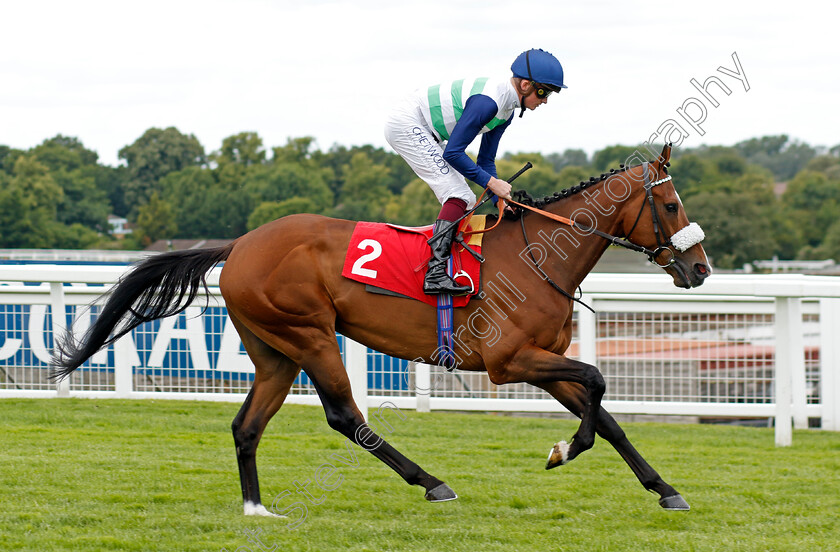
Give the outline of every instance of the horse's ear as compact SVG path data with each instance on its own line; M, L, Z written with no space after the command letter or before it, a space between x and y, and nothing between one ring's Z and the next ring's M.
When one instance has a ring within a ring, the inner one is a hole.
M669 162L672 148L672 143L666 143L663 148L662 152L659 158L660 165L664 165Z

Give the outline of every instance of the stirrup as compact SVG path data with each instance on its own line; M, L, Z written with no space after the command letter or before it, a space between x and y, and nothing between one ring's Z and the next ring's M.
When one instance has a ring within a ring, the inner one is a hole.
M433 295L448 294L454 296L460 296L470 294L473 290L472 281L470 286L463 286L457 283L452 277L447 274L445 267L438 267L434 269L429 269L423 283L423 292L428 295Z
M464 296L468 295L474 291L472 286L462 286L453 280L450 279L452 284L458 287L447 287L446 284L435 285L432 289L427 288L426 284L424 281L423 292L427 295L436 295L447 294L453 296Z
M471 277L465 270L462 270L451 276L452 281L457 284L456 278L460 277L464 277L469 280L470 290L464 295L469 295L475 293L475 286L473 281ZM461 287L466 287L465 285Z

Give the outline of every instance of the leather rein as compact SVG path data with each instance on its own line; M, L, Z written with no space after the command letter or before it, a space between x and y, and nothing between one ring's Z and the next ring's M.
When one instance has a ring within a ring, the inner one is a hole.
M649 162L644 162L643 166L646 198L646 202L650 208L653 221L654 232L657 242L657 247L653 250L629 241L630 236L637 226L645 207L645 203L643 203L632 227L626 237L618 237L580 223L566 217L558 215L512 200L504 200L508 202L566 225L577 228L583 232L596 235L608 241L612 244L645 254L651 262L662 268L667 268L676 262L675 255L672 246L671 238L664 239L661 229L661 220L657 211L652 192L654 187L671 180L670 175L658 180L650 182ZM655 261L664 251L669 251L669 258L664 264ZM523 233L527 245L530 245L523 223Z
M646 196L646 200L642 205L634 223L626 237L618 237L580 223L566 217L559 215L509 199L504 201L517 206L522 209L528 210L565 225L579 229L583 232L601 237L614 245L645 254L652 263L662 268L667 268L676 262L675 253L671 248L673 244L671 238L664 239L661 228L661 220L657 211L652 192L654 187L671 180L670 174L660 180L651 181L649 166L649 162L643 162L644 187ZM628 239L636 228L643 213L646 203L650 208L654 232L657 242L657 247L653 250L634 243ZM580 304L594 313L593 309L566 291L548 276L534 257L525 226L523 213L520 220L523 235L529 255L538 273L557 291L566 297ZM468 232L467 234L486 232L496 227L502 219L503 211L503 203L499 202L499 216L496 224L489 228L480 231ZM668 260L664 264L657 262L656 258L667 251L669 253Z

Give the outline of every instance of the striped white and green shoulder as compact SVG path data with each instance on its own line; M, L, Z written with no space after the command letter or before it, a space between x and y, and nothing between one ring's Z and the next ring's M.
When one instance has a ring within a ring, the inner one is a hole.
M420 89L419 93L425 121L440 141L448 140L453 129L460 118L467 100L473 95L480 94L487 96L494 100L498 108L496 116L481 130L482 134L506 122L519 105L519 98L509 78L499 80L482 77L481 78L463 79L431 86L426 89Z

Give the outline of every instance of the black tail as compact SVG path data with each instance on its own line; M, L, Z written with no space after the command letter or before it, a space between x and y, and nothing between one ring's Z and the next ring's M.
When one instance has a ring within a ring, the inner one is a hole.
M144 260L123 277L111 291L108 299L96 321L88 330L80 342L76 342L70 329L61 339L57 339L51 379L60 380L67 376L98 351L131 331L143 323L180 313L193 301L202 286L206 288L206 273L214 266L228 257L234 245L229 245L221 248L177 251L160 254Z

